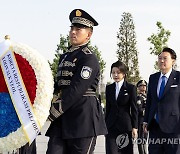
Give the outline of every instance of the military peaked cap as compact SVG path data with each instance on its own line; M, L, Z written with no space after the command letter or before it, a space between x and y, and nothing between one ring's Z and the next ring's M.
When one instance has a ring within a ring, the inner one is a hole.
M97 26L98 25L97 21L86 12L84 10L80 9L75 9L70 13L69 18L72 24L73 25L78 24L83 25L89 27Z
M140 80L139 82L138 80L137 87L142 86L142 85L147 86L147 82L144 80Z

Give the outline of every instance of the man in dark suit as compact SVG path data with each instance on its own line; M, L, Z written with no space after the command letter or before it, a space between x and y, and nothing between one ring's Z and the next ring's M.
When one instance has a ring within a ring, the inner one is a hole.
M145 133L149 129L149 154L179 154L180 152L179 140L180 134L180 77L180 72L173 69L174 64L176 59L176 55L175 51L170 48L164 48L158 57L158 64L160 72L151 75L149 80L146 109L145 112L144 124L143 125Z

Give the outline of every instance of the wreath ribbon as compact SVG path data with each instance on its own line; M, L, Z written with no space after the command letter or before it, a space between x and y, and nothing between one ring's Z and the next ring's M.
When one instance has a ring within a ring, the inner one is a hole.
M40 124L37 119L33 110L33 108L29 97L21 75L13 52L10 47L10 43L6 41L10 41L8 40L7 39L4 43L0 44L0 63L5 80L16 112L20 121L25 135L30 145L36 137L40 132L40 128L41 128Z

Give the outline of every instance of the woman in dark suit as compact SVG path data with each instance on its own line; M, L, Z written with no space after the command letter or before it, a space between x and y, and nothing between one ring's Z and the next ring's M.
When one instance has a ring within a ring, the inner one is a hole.
M118 61L114 63L113 63L111 67L111 75L114 81L115 82L111 84L106 86L106 113L105 117L106 123L108 130L108 135L106 135L106 154L133 154L133 146L132 139L137 137L138 115L136 103L137 96L136 91L136 87L125 80L127 69L127 68L124 63Z

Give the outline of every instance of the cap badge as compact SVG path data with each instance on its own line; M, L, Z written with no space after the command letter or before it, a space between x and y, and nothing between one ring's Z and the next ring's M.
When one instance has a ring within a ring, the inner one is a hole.
M82 14L80 10L77 10L76 12L76 16L81 16Z
M142 84L145 84L145 81L143 79Z

